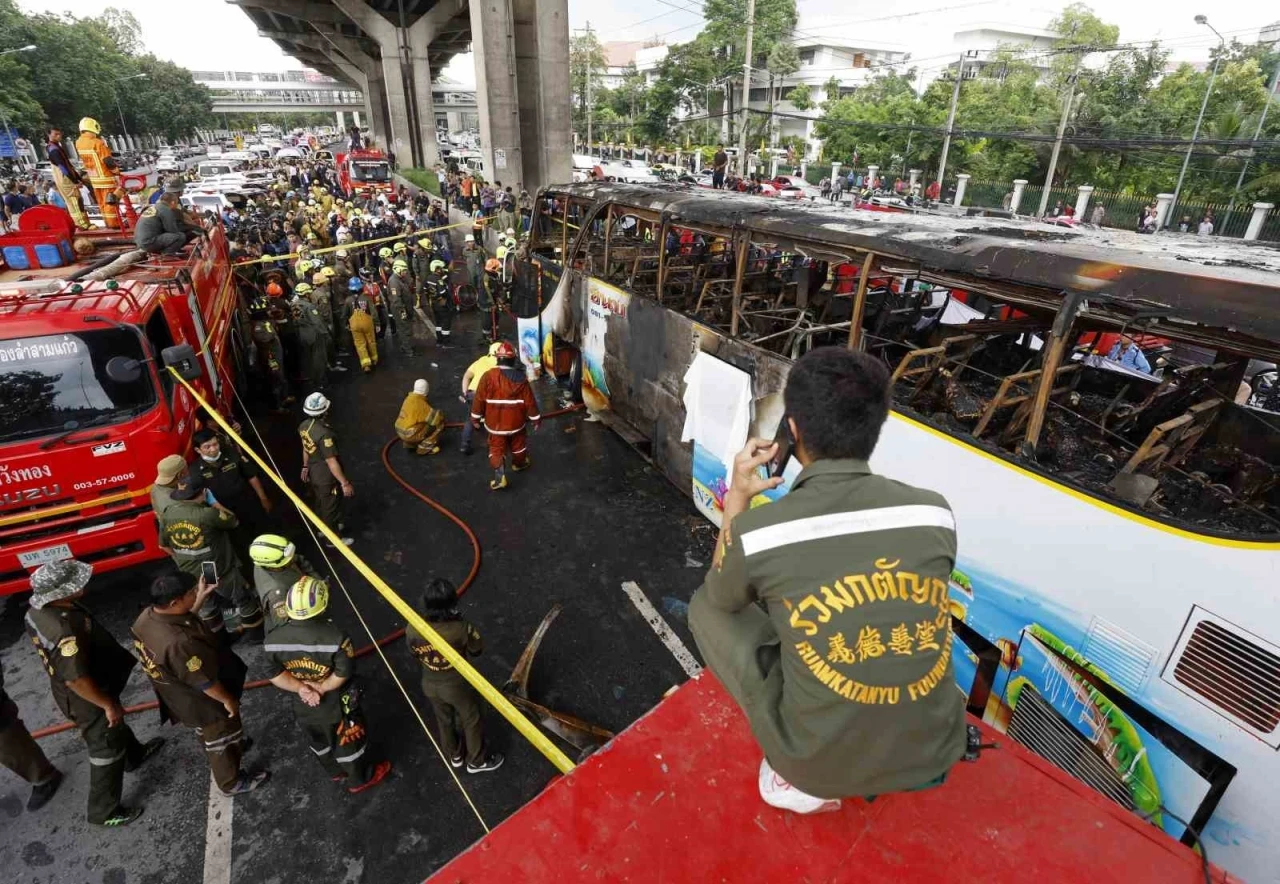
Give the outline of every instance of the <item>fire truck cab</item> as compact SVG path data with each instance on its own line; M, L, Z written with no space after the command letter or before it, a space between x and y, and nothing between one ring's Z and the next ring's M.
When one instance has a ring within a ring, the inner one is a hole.
M350 151L337 154L336 159L340 188L349 199L382 193L393 203L396 199L396 190L392 175L389 161L380 149Z
M170 259L135 251L132 242L111 231L86 237L97 245L96 254L71 266L17 270L0 266L0 595L27 590L29 573L46 562L73 556L105 572L162 558L149 496L158 460L173 453L188 455L192 433L200 424L199 406L165 367L172 364L221 410L228 410L234 373L233 354L238 301L224 234L216 225L182 255Z

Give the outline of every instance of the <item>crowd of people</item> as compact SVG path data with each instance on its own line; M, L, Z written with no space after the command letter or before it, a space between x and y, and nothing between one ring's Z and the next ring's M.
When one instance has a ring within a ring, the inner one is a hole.
M329 579L303 557L253 462L207 418L193 438L192 458L172 454L159 462L150 495L161 545L173 562L150 586L151 601L131 629L132 656L79 602L93 574L91 565L72 559L51 563L34 572L27 629L50 678L55 704L78 728L89 750L91 779L88 820L110 828L129 824L142 809L121 804L122 778L160 750L163 739L139 743L123 720L119 696L136 662L150 678L165 718L191 728L204 747L216 785L229 796L252 791L268 780L266 769L245 767L248 744L239 714L246 667L231 647L237 640L260 638L272 685L287 694L311 751L334 781L356 794L383 781L392 765L374 756L354 671L352 643L328 614ZM350 546L343 506L356 490L342 463L339 429L330 421L330 377L353 355L366 373L379 365L379 342L390 336L407 358L419 347L454 347L453 320L459 309L454 275L476 289L482 314L478 355L463 374L457 396L468 408L459 450L470 455L473 431L487 432L491 490L508 487L508 474L530 467L526 433L536 428L541 414L514 346L502 338L499 316L511 298L520 224L510 200L499 198L495 212L476 201L457 257L444 201L401 188L394 201L380 193L346 200L329 165L320 161L272 163L272 181L245 211L198 218L179 203L183 180L172 180L139 221L134 241L151 251L177 255L218 223L226 228L252 346L246 391L262 390L269 411L286 415L301 400L301 481L310 491L312 509L341 542ZM411 630L408 647L422 666L422 689L435 710L441 744L452 765L477 774L500 768L504 758L484 741L479 697L435 646ZM0 679L0 762L32 783L30 809L42 807L57 789L62 776L28 735ZM431 404L429 382L419 378L406 395L394 427L407 449L418 455L439 455L445 416ZM418 601L427 621L462 654L480 654L480 633L459 614L455 586L443 578L430 581ZM445 175L470 180L454 168Z

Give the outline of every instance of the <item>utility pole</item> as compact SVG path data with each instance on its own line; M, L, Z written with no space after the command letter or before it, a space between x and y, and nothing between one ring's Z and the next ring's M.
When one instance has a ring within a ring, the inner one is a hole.
M1066 127L1075 97L1075 87L1082 58L1085 51L1083 47L1077 51L1072 73L1068 82L1067 95L1052 152L1037 214L1042 217L1045 215L1052 185L1058 161Z
M593 131L592 82L593 77L594 47L593 37L589 20L585 28L588 40L588 44L586 56L586 80L585 91L587 122L586 136L587 142L585 154L591 155L591 147Z
M1215 57L1209 79L1192 135L1185 154L1175 189L1172 203L1170 205L1162 227L1167 226L1174 216L1177 210L1182 187L1206 111L1208 102L1213 90L1225 46L1225 40L1208 21L1205 15L1196 15L1195 22L1210 28L1220 41L1219 51Z
M1239 175L1226 213L1222 223L1222 228L1224 232L1230 219L1240 192L1244 179L1253 156L1253 149L1259 137L1265 123L1270 106L1274 97L1277 84L1280 83L1280 64L1279 62L1267 88L1267 95L1257 127L1250 143L1250 148Z
M957 110L959 94L964 71L965 53L960 54L946 128L937 175L937 181L941 192L954 125Z
M738 148L739 160L739 176L745 178L747 174L747 138L748 108L751 78L755 7L755 0L748 0L747 13L747 24L743 72L743 83L741 117Z

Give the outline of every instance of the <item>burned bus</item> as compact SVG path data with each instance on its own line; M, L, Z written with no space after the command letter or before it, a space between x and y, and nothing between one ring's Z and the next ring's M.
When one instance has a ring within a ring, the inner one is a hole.
M1280 385L1280 252L1261 246L1052 228L1008 220L827 210L732 194L603 183L548 188L536 200L525 273L532 305L519 321L522 357L563 372L559 352L577 349L585 404L644 452L717 523L730 459L748 435L771 438L782 418L782 393L791 361L816 346L855 346L883 360L893 377L893 409L871 465L883 474L944 493L955 511L961 551L950 585L954 667L971 712L1177 839L1202 842L1216 863L1248 879L1266 878L1280 842L1273 820L1280 818L1280 579Z

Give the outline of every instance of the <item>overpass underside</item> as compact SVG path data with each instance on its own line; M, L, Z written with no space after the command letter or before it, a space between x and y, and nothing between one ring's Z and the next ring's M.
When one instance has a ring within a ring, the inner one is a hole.
M439 72L457 53L474 50L482 152L488 178L532 191L545 184L569 181L572 145L569 84L567 0L254 0L226 0L250 15L261 35L272 39L288 54L308 66L352 85L363 93L368 124L377 143L394 151L400 164L429 168L439 161L431 88L432 72Z

